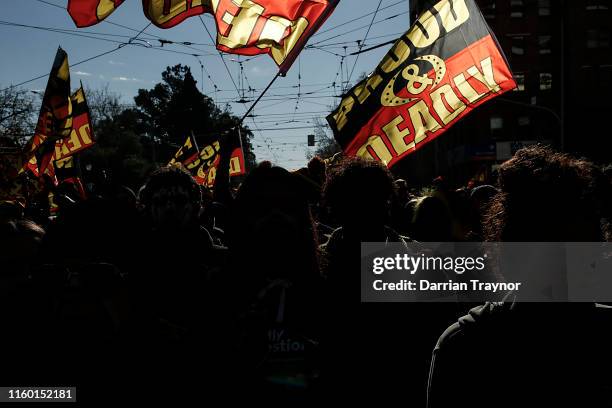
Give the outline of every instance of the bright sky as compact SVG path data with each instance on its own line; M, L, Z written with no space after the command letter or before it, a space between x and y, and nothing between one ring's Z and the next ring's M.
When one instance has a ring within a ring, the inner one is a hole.
M72 86L76 88L80 79L86 87L97 88L108 84L111 90L121 95L123 104L131 104L139 88L150 88L161 79L161 73L166 67L180 63L189 65L204 93L215 99L222 106L229 102L233 113L241 117L251 103L236 103L240 98L220 57L198 18L193 16L172 29L163 30L151 25L139 37L137 44L118 48L119 42L126 42L148 24L138 0L126 0L106 21L128 27L133 30L104 22L92 27L77 30L65 9L67 0L22 0L5 2L3 15L0 19L0 88L26 81L49 72L58 44L67 51L71 65L107 51L114 51L71 68ZM373 70L391 45L344 59L343 71L339 70L342 55L358 51L358 40L363 41L379 2L375 0L341 0L335 12L309 41L309 46L318 47L305 49L286 77L278 79L254 110L256 117L245 122L255 133L253 142L258 161L267 160L289 169L300 168L306 164L307 135L313 133L312 123L316 117L326 124L324 117L338 105L342 78L345 82L352 71L351 84L362 74ZM230 54L223 55L235 83L247 101L253 101L276 73L276 65L267 54L248 59ZM409 0L383 0L365 41L364 49L395 39L409 28ZM25 89L44 90L47 79L42 78L23 85ZM175 44L160 46L159 38L179 42L192 42L191 48ZM203 15L203 19L210 32L215 35L214 21L210 15ZM7 22L44 28L17 27ZM45 30L49 28L67 30L62 32ZM298 99L298 84L302 93ZM244 69L241 76L240 61ZM190 54L202 55L196 58ZM256 92L249 92L249 86Z

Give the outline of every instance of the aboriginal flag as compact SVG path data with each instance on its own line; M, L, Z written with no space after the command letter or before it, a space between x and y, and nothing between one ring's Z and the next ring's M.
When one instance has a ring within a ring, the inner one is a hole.
M516 87L511 71L494 35L488 26L474 0L441 0L424 12L406 34L399 38L372 74L360 82L344 96L339 106L327 119L338 142L346 154L376 159L391 167L403 157L414 152L443 133L459 120L479 105Z
M86 194L80 177L79 162L79 155L73 155L66 158L54 161L53 165L56 177L59 185L65 184L66 185L71 185L72 187L78 194L81 199L86 199Z
M199 150L194 136L190 135L187 139L183 146L177 151L175 155L168 164L172 165L176 163L180 163L184 165L190 163L196 159L199 153Z
M72 128L68 137L56 142L55 149L54 160L59 160L73 155L81 151L90 147L95 143L93 135L90 113L85 95L85 92L82 86L71 95L72 117Z
M47 147L44 154L36 154L32 155L24 167L30 171L34 176L39 177L44 174L51 178L56 186L58 181L55 177L54 167L52 163L68 158L81 151L92 146L95 143L93 138L91 122L89 110L85 96L82 86L70 96L71 108L71 128L68 136L62 139L55 139L54 151L49 151L50 147ZM36 151L41 148L41 144L48 138L42 133L36 133L31 141L32 148ZM39 166L39 157L44 156L45 161Z
M77 27L86 27L97 24L104 19L123 3L124 0L69 0L67 7L69 13Z
M219 139L213 139L198 149L195 137L189 136L183 146L177 152L174 157L168 164L173 165L180 163L191 173L198 184L209 187L213 187L216 176L216 172L220 161L220 144ZM233 143L229 145L232 151L230 159L230 176L236 176L245 174L245 163L243 151L238 140L231 139Z
M152 23L161 28L170 28L193 16L209 13L214 16L217 30L216 47L223 52L245 55L269 54L277 64L282 74L286 73L312 34L316 32L333 11L339 0L160 0L143 0L143 9L146 16ZM124 0L69 0L68 10L77 27L86 27L100 22L117 8Z
M31 163L33 159L37 165L37 170L40 174L48 167L54 154L56 142L69 136L72 129L72 104L70 96L70 78L68 57L65 51L59 47L49 77L44 95L38 120L34 135L25 148L26 162Z

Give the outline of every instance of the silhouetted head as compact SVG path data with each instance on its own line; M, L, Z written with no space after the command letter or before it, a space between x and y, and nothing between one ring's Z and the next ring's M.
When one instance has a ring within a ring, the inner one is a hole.
M310 178L320 185L321 185L325 182L326 174L326 165L324 160L318 156L314 156L308 163L307 167L308 169L308 173Z
M396 193L396 195L399 199L402 204L405 204L409 201L410 197L410 195L407 181L401 178L394 181L394 185Z
M491 200L495 197L498 192L497 188L491 185L481 185L471 190L469 198L469 225L472 239L482 239L482 229L483 215L487 212Z
M366 232L383 228L387 220L390 204L394 189L393 184L393 179L388 169L382 164L376 161L354 158L347 158L334 167L328 176L324 190L324 197L327 204L331 209L333 215L346 230Z
M28 220L14 220L12 221L0 222L0 265L2 265L2 273L0 273L0 281L6 277L13 277L23 273L29 264L34 263L39 250L40 244L45 232L42 228L33 222Z
M574 242L585 241L599 241L604 238L601 223L606 184L601 170L592 163L584 159L578 159L543 146L534 146L519 150L513 158L503 164L499 171L499 182L500 192L493 197L484 224L487 239L494 241Z
M201 204L201 192L199 186L193 178L185 169L174 166L166 166L157 170L151 175L144 188L140 193L140 200L151 220L154 229L168 231L189 229L193 227L197 222Z
M0 222L7 221L22 219L24 215L24 207L19 202L15 201L0 201Z
M295 175L280 167L259 166L246 177L237 194L233 207L230 234L230 249L251 261L266 263L265 268L269 271L288 273L293 269L316 268L316 238L305 189L299 176Z
M426 242L445 242L452 241L453 224L449 209L443 200L435 196L425 196L419 200L414 210L413 223L413 236L417 241Z

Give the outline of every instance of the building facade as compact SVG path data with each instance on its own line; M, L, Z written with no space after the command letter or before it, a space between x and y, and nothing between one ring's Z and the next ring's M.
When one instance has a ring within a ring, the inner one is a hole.
M495 35L508 60L518 86L516 90L507 93L481 106L441 136L396 166L393 171L416 184L425 184L438 175L444 176L457 185L464 185L473 178L481 182L490 181L496 167L523 146L535 143L547 143L560 150L586 156L598 162L612 162L612 137L605 121L612 107L609 99L612 94L612 50L610 43L612 28L612 0L476 0L482 13ZM412 21L434 2L430 0L410 0Z

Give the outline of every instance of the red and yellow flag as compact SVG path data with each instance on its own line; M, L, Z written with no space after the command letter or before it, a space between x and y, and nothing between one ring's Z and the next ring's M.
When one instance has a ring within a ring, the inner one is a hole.
M54 152L56 142L69 136L72 129L72 102L70 96L70 77L68 57L65 51L60 47L57 52L46 87L34 136L29 141L24 150L26 157L26 162L31 163L33 160L36 164L37 172L42 173L50 165Z
M510 68L503 53L474 0L441 0L423 13L407 33L400 37L372 74L352 88L343 98L337 109L329 115L327 119L338 142L346 154L376 159L391 167L402 158L416 151L439 136L478 106L516 87Z
M281 73L286 73L310 36L314 34L332 12L339 0L143 0L143 9L146 16L152 23L161 28L170 28L193 16L209 13L214 16L217 29L217 48L224 52L246 55L269 54L279 66ZM86 27L100 22L116 9L124 1L120 0L69 0L68 10L77 27Z
M86 27L97 24L109 15L118 7L122 4L124 0L69 0L68 3L67 8L73 20L78 27Z
M194 138L190 135L184 144L177 152L174 157L169 163L169 165L180 163L191 173L198 184L208 187L213 187L216 176L217 168L219 166L220 158L219 152L220 148L220 144L219 140L215 140L199 149ZM233 147L230 159L230 176L237 176L245 174L245 161L242 148L238 145Z
M71 129L67 136L62 139L56 139L53 150L46 149L44 156L45 161L39 165L39 160L40 154L31 155L29 161L25 164L24 168L30 171L34 176L39 177L45 173L56 185L58 181L55 176L55 170L53 164L70 157L79 152L92 146L95 142L93 138L89 109L87 103L84 90L81 86L77 91L70 96L71 110ZM38 151L45 140L48 140L44 133L35 133L30 142L34 151Z

